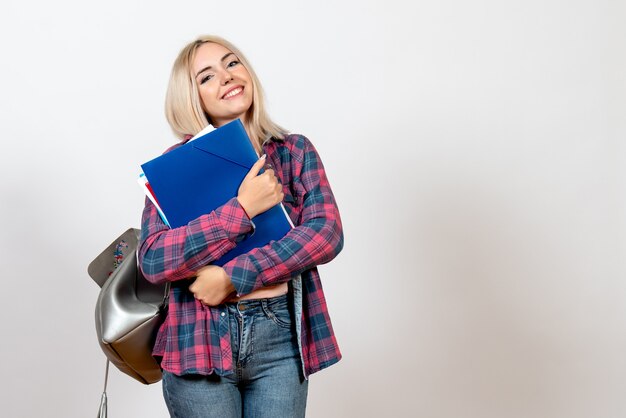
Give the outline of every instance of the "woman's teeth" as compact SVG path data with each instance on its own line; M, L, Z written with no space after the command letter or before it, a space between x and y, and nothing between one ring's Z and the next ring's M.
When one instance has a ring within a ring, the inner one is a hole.
M223 97L226 99L232 97L238 94L242 91L242 88L237 88L228 93Z

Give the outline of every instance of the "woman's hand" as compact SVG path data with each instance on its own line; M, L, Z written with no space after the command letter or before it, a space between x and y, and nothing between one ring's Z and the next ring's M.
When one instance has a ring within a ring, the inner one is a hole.
M215 306L221 304L230 294L237 292L229 277L223 268L217 266L209 265L198 270L196 280L189 286L189 290L194 294L194 297L206 305L211 306Z
M281 202L284 196L282 191L282 187L278 181L272 169L268 169L262 175L257 175L264 165L267 157L264 155L252 167L244 179L238 191L237 199L250 218L252 218Z

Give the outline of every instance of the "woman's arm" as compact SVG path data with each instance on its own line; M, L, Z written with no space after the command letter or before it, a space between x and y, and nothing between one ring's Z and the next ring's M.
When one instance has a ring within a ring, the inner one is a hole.
M321 160L313 145L304 136L299 136L293 146L291 163L296 165L293 180L295 188L300 191L303 201L302 205L301 222L281 239L237 257L227 263L223 267L240 296L265 286L281 283L302 272L315 266L332 260L343 248L343 234L340 215Z
M154 283L179 280L193 277L199 269L218 259L227 252L234 248L237 242L254 228L249 218L264 211L280 202L283 196L282 190L272 170L268 170L261 175L257 174L266 162L263 156L253 166L243 180L236 198L231 199L219 208L190 222L186 226L171 229L164 224L159 215L154 204L147 199L142 218L141 241L138 255L140 268L148 280Z
M147 198L142 217L141 239L138 255L139 266L147 280L154 283L160 283L166 281L174 281L193 277L200 268L219 258L234 247L237 241L252 230L252 224L236 197L210 213L193 220L185 226L171 229L162 221L154 205Z

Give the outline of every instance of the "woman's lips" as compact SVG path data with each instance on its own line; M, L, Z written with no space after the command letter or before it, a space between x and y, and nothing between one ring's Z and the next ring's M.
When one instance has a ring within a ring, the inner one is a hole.
M227 100L232 98L243 93L243 87L239 86L230 90L225 94L221 98Z

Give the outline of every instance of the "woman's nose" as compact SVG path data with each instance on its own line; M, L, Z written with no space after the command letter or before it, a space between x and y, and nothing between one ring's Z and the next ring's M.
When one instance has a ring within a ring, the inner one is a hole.
M225 85L232 81L233 79L232 75L227 71L223 71L221 75L220 74L222 86L223 85Z

